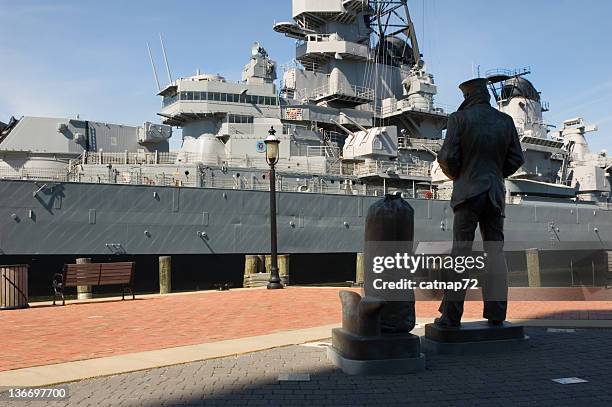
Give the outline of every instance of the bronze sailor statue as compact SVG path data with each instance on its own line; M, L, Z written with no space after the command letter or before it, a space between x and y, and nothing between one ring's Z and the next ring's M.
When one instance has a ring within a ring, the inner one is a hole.
M454 181L451 204L454 213L452 254L456 256L467 255L471 252L477 226L479 226L487 259L487 274L481 284L483 289L484 309L483 315L492 325L501 325L506 318L507 300L507 268L503 257L505 194L504 179L515 173L524 162L520 141L512 117L491 107L486 78L476 78L463 83L459 86L465 98L457 112L451 114L448 121L446 138L437 159L444 174ZM447 290L439 309L442 315L436 321L436 325L447 327L459 327L463 312L465 290L453 291Z

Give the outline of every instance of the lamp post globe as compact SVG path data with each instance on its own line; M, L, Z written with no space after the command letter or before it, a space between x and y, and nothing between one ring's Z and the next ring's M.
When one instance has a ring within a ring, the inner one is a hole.
M275 165L278 161L279 157L279 147L280 141L275 135L276 131L272 126L268 132L269 133L268 137L264 141L266 148L266 159L267 163L271 166Z
M267 289L280 289L284 288L280 279L277 260L277 238L276 215L276 201L275 178L275 165L278 161L279 157L279 145L280 141L275 135L276 131L271 126L268 137L264 141L266 148L266 160L270 167L270 215L271 237L270 274L269 281L267 285Z

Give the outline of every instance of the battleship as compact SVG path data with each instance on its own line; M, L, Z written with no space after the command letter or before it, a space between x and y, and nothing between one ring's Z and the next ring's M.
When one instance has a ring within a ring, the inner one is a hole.
M160 123L146 123L137 127L70 118L23 117L0 124L0 256L7 260L18 260L39 265L32 278L48 279L54 258L101 257L141 258L154 255L191 256L198 263L215 254L235 257L269 251L269 183L264 141L272 127L280 141L280 159L277 165L278 244L280 253L308 256L342 254L344 263L363 250L364 221L368 206L385 194L400 194L415 208L415 238L420 242L452 241L452 213L448 200L453 186L436 165L436 155L441 147L449 112L436 104L437 87L421 53L407 1L338 0L292 0L292 21L275 23L272 29L295 43L295 61L281 69L261 44L254 42L238 83L217 74L199 73L173 80L168 69L168 84L160 87L155 64L153 68L161 100ZM575 281L572 272L557 278L566 284L606 285L607 277L606 251L612 249L612 212L609 205L612 158L589 150L585 135L598 129L579 118L570 118L554 129L542 116L549 108L528 78L529 68L486 72L497 107L514 119L527 162L506 182L507 196L506 251L519 253L534 246L569 263L588 258L592 273ZM182 146L171 152L169 141L174 129L182 129ZM515 268L526 274L519 259Z

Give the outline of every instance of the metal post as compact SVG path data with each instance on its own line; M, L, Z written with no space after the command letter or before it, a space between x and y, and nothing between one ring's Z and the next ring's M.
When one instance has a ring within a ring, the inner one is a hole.
M270 164L270 214L271 236L271 257L270 278L267 287L269 289L279 289L283 288L279 274L277 260L277 236L276 213L276 187L275 185L276 179L274 164Z
M92 291L92 286L88 285L78 285L77 288L77 299L80 300L92 299L93 298ZM76 264L87 264L91 263L91 258L77 258L76 260Z

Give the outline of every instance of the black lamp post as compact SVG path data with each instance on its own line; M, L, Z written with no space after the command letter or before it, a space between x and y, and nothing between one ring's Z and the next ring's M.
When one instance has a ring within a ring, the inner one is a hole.
M269 136L265 139L266 151L266 160L270 167L270 215L271 237L271 263L270 278L266 289L282 289L283 287L279 274L277 262L277 238L276 215L276 202L275 179L275 165L278 161L279 157L279 145L280 141L275 135L276 132L272 126L269 131Z

